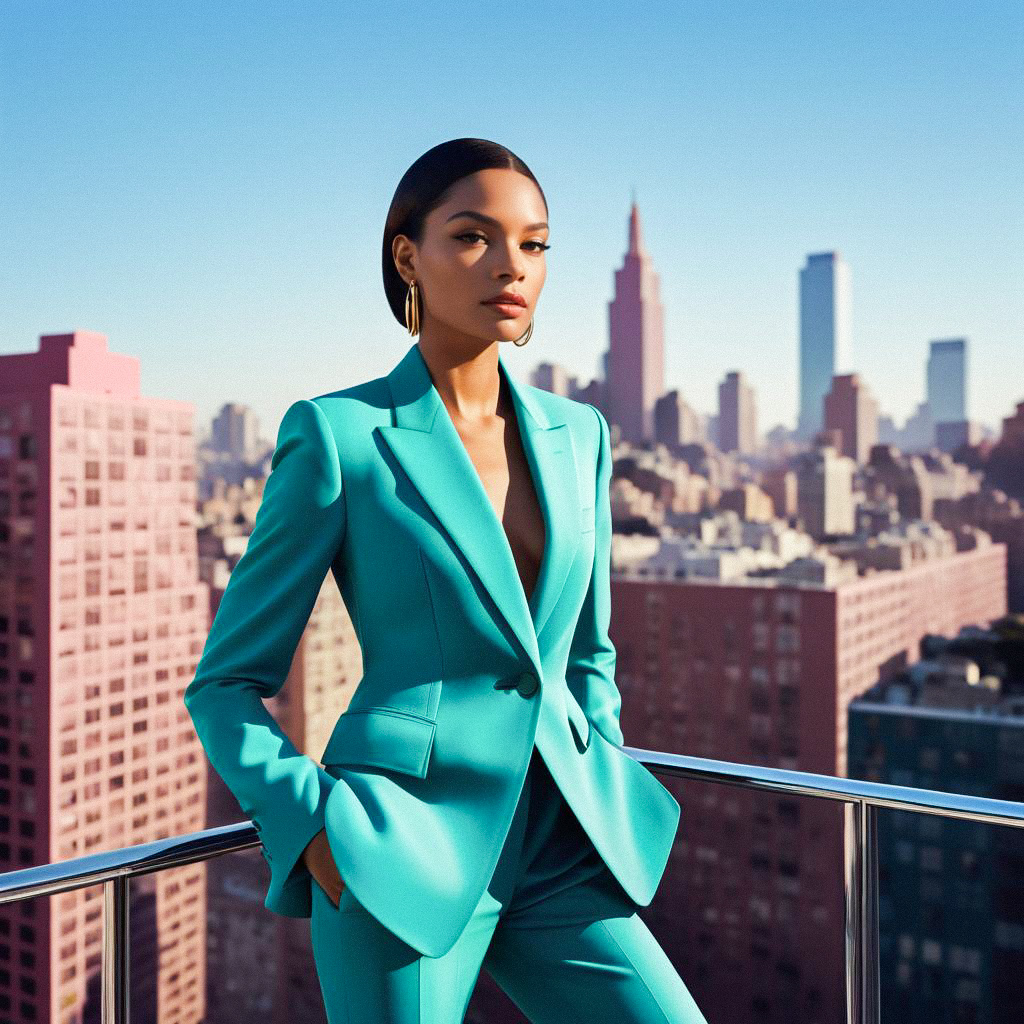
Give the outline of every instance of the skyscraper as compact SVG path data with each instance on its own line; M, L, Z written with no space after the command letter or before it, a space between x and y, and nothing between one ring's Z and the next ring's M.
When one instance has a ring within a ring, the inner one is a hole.
M825 397L825 429L838 431L841 439L841 453L860 465L866 462L872 448L878 441L878 405L858 373L835 375L830 392Z
M718 447L724 452L735 452L741 454L753 454L757 444L756 411L755 394L753 388L748 384L742 371L730 371L719 387Z
M685 400L677 388L667 392L657 400L655 408L655 441L674 447L698 442L703 439L703 425L697 413Z
M140 396L138 359L108 351L104 334L77 330L71 334L41 336L39 352L0 356L0 779L0 871L53 862L200 830L205 824L205 758L181 700L185 686L193 675L207 629L208 596L197 575L195 448L191 405ZM97 1018L103 890L94 886L0 907L0 1019L65 1024ZM132 1011L139 1021L199 1022L203 1016L205 945L205 866L195 864L138 878L129 889L132 930Z
M236 403L225 403L216 417L212 420L211 433L212 447L219 453L239 462L253 462L262 454L259 442L259 423L255 412L247 405Z
M606 387L607 416L610 423L619 425L622 439L637 442L654 439L654 405L664 392L664 351L663 310L659 295L659 278L644 247L637 204L633 201L629 223L629 245L621 268L615 272L615 296L609 303L609 346Z
M962 338L931 341L927 366L927 400L934 424L961 422L967 419L966 389L967 385L967 340Z
M825 252L808 255L806 265L799 272L799 342L800 404L796 434L803 439L810 439L822 429L824 415L823 406L825 395L829 392L833 376L848 369L852 357L851 314L852 285L850 268L839 252Z

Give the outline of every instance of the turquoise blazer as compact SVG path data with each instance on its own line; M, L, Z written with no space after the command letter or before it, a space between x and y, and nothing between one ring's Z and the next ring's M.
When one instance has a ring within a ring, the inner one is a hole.
M453 947L489 882L509 828L535 743L565 799L622 888L639 906L650 904L667 863L681 813L677 801L651 772L623 750L615 649L610 640L611 457L608 424L598 408L515 382L500 359L547 532L539 579L528 602L506 535L415 342L388 375L290 406L283 418L263 498L246 551L230 578L184 702L212 765L258 829L271 875L264 906L287 917L310 917L313 879L300 856L306 845L324 827L342 881L375 918L421 954L437 958ZM362 651L363 673L318 762L297 750L262 702L280 691L311 610L329 568L348 610Z

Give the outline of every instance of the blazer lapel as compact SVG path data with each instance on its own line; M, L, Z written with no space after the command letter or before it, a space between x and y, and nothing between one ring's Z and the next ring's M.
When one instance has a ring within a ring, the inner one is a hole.
M460 550L538 670L542 672L538 638L563 587L579 542L579 499L575 459L568 425L549 416L527 389L518 384L507 371L499 355L499 372L505 376L513 401L525 453L545 522L545 545L539 577L528 603L508 540L478 474L432 380L416 342L387 377L394 404L395 425L377 427L401 467L455 545Z

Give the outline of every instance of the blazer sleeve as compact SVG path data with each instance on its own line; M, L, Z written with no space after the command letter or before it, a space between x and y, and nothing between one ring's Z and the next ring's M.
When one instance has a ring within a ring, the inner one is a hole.
M598 422L598 432L595 507L595 555L589 587L582 606L571 644L566 678L567 684L593 725L609 742L621 747L624 742L620 724L621 695L615 681L616 650L608 634L611 611L610 584L612 522L610 503L611 451L609 427L603 414L593 404L585 403L594 411Z
M283 687L296 649L324 579L343 542L346 520L339 454L330 424L314 401L300 399L287 410L281 424L262 500L246 550L230 576L193 679L182 696L209 760L260 833L263 851L272 872L267 904L287 885L309 882L311 875L300 858L308 842L323 828L326 799L336 780L312 759L298 751L262 702Z

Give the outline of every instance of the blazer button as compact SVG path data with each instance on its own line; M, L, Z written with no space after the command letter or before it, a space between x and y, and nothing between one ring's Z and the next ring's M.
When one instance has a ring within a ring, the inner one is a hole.
M521 674L516 688L522 697L529 697L538 691L539 684L536 675L532 672L527 671Z

